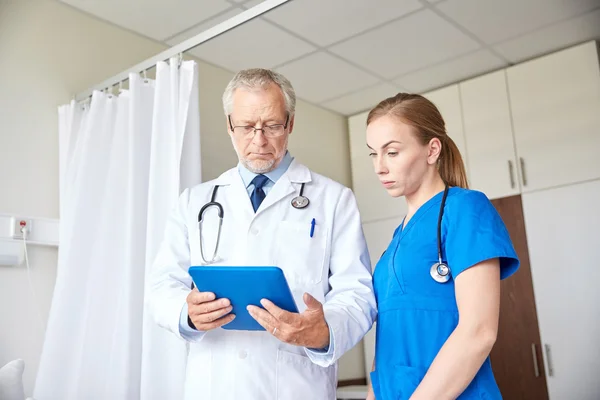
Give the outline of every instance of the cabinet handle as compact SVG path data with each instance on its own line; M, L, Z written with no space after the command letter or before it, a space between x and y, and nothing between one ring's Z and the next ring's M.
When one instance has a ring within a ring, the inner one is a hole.
M520 159L521 170L523 185L526 186L527 184L527 180L525 170L525 163L523 158L521 156Z
M514 172L512 160L508 160L509 175L510 179L511 188L515 188Z
M539 371L537 355L535 342L534 344L533 342L531 346L532 350L532 353L534 369L534 373L536 378L540 377L539 376Z
M553 365L551 355L551 350L549 345L547 344L545 344L546 360L547 360L548 370L548 376L553 376L554 374Z

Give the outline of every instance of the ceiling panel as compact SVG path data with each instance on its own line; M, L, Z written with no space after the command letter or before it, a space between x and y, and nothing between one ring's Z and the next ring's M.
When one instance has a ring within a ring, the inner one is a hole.
M326 46L339 41L407 14L423 7L418 0L378 0L375 8L372 2L363 0L293 0L264 15L264 17L309 40L321 46Z
M387 78L393 78L440 62L476 50L479 44L430 10L424 10L361 35L339 44L331 47L331 51Z
M552 52L557 49L563 48L593 39L600 40L600 9L593 12L555 24L518 38L503 43L493 48L512 62L516 63Z
M197 25L190 29L185 31L170 39L166 41L170 45L175 45L181 43L181 42L199 34L210 28L211 28L244 11L243 9L239 8L234 8L224 12Z
M315 50L313 46L283 31L269 23L259 18L254 19L223 34L199 46L190 53L213 64L217 65L234 72L241 69L257 67L270 68L301 56Z
M421 93L436 88L476 76L507 66L507 63L487 50L480 50L471 54L405 75L395 80L396 83L414 92Z
M329 54L322 52L318 52L293 62L277 69L281 73L285 75L292 83L298 96L308 101L318 103L371 85L379 81L375 77Z
M501 0L448 0L435 6L441 11L489 44L494 44L535 30L546 25L566 19L596 8L599 4L598 0Z
M338 98L321 104L323 106L329 109L345 115L352 115L372 108L381 101L396 94L403 89L388 83L382 83Z
M125 1L111 0L98 1L80 0L61 0L63 2L115 24L159 41L163 41L196 24L232 7L232 4L224 0L180 0L172 2L166 2L162 0L129 0Z

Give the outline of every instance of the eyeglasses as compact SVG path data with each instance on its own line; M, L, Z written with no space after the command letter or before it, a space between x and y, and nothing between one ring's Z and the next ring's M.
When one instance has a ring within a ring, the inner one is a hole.
M287 128L289 120L289 113L286 118L285 124L280 124L264 125L263 128L257 128L253 126L233 126L230 115L228 115L228 118L231 130L235 135L246 137L254 136L257 131L262 131L264 136L271 138L282 136Z

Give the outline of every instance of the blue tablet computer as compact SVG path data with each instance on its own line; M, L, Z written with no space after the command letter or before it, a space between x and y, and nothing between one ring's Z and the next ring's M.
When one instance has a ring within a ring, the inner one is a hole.
M221 328L235 330L265 330L262 326L256 322L245 308L249 305L261 307L260 300L267 299L279 307L290 312L299 312L286 279L281 269L273 266L194 266L189 268L189 272L196 286L200 292L213 292L217 298L229 298L233 307L231 313L237 315L235 319Z

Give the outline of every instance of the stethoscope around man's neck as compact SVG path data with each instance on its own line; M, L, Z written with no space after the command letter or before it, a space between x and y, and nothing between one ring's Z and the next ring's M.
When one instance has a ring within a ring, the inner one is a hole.
M215 185L213 189L210 201L203 206L200 210L198 217L200 248L200 254L204 265L215 263L218 259L218 252L221 235L222 223L223 225L224 210L222 204L216 201L216 196L219 186L220 185ZM213 253L209 260L204 253L204 248L202 238L202 233L205 211L211 207L216 207L219 221L216 238L216 242ZM292 207L296 209L304 209L310 204L310 200L304 194L305 183L302 181L299 195L294 197L291 201Z

